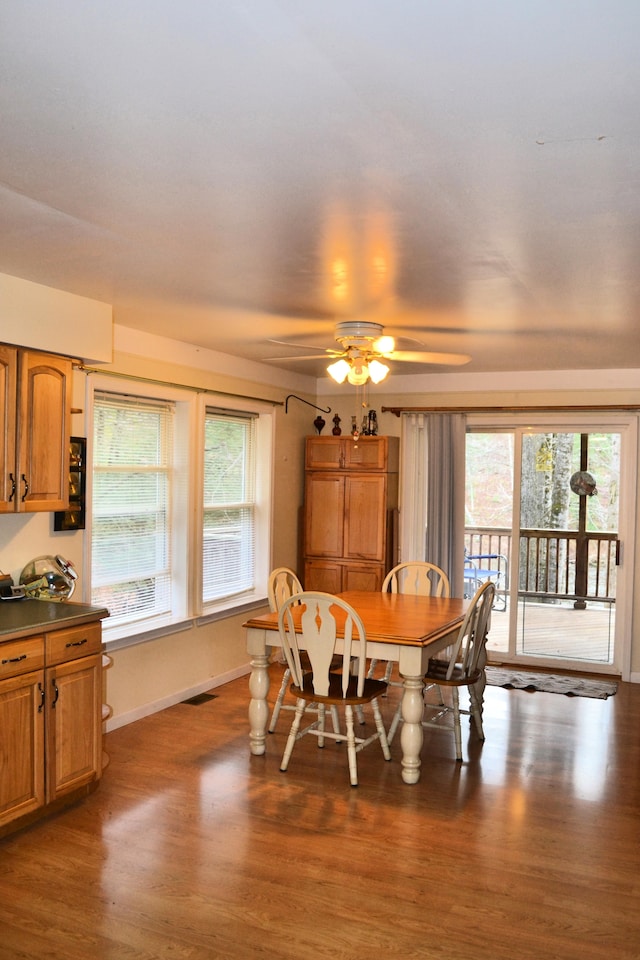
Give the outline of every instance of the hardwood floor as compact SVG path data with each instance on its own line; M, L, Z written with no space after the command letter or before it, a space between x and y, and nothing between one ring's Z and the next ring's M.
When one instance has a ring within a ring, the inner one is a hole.
M349 787L344 747L329 743L321 752L314 737L298 742L286 775L277 769L292 713L283 713L265 757L251 757L247 743L247 678L216 689L217 698L198 706L182 704L108 734L105 743L112 759L99 790L81 804L0 842L0 957L72 960L251 960L255 958L363 960L374 957L456 960L552 960L639 959L640 951L640 685L620 684L617 695L605 701L486 688L484 745L479 743L463 719L464 763L455 763L452 732L425 730L422 780L417 786L405 786L400 777L400 737L392 745L393 762L385 764L376 743L358 755L360 787ZM383 710L389 723L398 691L393 687Z

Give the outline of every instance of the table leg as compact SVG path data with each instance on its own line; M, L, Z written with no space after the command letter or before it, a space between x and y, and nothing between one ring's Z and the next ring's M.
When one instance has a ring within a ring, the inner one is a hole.
M420 778L421 757L420 757L423 741L422 719L423 715L423 677L405 677L403 679L402 717L404 721L401 728L402 762L402 780L408 784L416 784Z
M269 655L266 651L264 655L256 655L251 661L252 670L249 681L249 688L251 696L249 707L250 737L250 745L251 753L255 755L263 755L266 750L266 733L269 709L268 708L267 697L269 689Z

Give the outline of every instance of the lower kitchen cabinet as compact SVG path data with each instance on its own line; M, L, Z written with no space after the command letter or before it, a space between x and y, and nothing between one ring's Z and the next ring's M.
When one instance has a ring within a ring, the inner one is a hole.
M96 787L102 772L102 658L101 624L92 623L0 644L0 797L0 837L88 793Z
M0 833L5 824L32 813L45 805L44 718L43 694L44 690L44 671L38 671L0 681Z

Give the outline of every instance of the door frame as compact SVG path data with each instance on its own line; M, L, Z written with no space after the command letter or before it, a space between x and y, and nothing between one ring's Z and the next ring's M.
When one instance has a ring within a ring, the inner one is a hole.
M520 437L526 433L552 432L556 433L613 432L621 434L619 537L621 542L620 563L617 568L616 607L614 639L614 662L610 665L593 665L593 672L619 674L623 680L629 680L631 673L631 635L635 557L636 505L638 436L639 415L612 410L589 413L581 411L509 413L468 413L467 420L467 432L509 432L514 434L514 485L512 511L512 555L519 556L519 511L521 476ZM509 637L515 637L517 610L518 576L512 576L509 585L509 600L510 612ZM522 664L549 666L549 659L517 656L511 651L512 643L510 638L508 658ZM581 668L587 671L590 665L581 664Z

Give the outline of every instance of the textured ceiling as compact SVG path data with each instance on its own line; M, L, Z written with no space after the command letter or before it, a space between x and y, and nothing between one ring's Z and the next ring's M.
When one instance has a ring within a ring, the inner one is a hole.
M117 323L260 361L332 346L337 319L374 319L433 350L469 353L468 371L640 367L640 56L640 3L634 0L594 0L584 4L559 0L434 0L109 0L3 0L0 10L0 271L111 303ZM315 360L277 365L321 376L324 363ZM425 367L402 363L402 373L425 372ZM301 344L287 349L272 339Z

